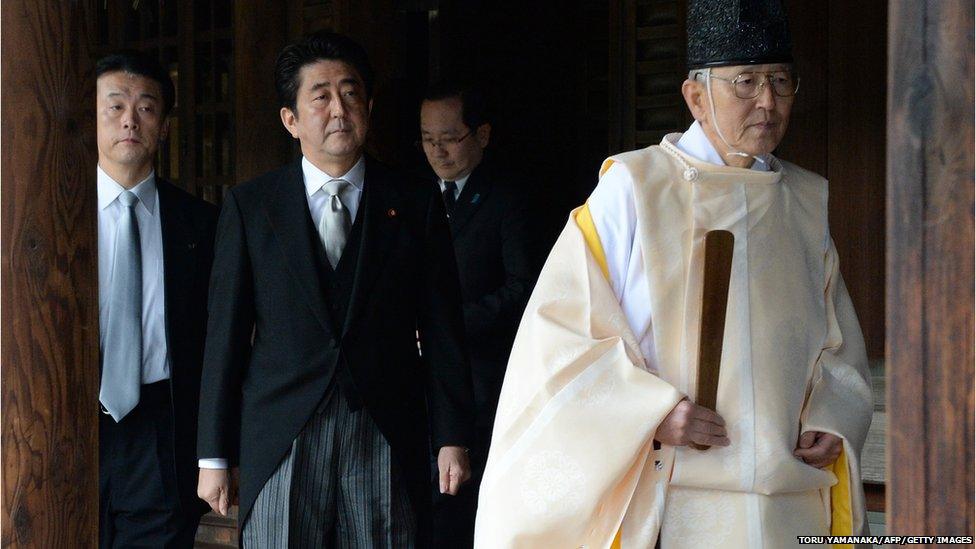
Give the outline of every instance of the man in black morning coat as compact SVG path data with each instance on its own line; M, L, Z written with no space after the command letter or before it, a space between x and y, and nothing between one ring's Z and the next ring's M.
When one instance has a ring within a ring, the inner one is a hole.
M276 62L275 76L284 127L300 143L304 158L228 191L218 225L200 414L200 496L219 512L226 512L230 494L228 467L240 466L240 511L243 543L261 547L296 546L426 547L429 534L428 454L433 443L447 491L455 493L470 474L467 455L473 429L471 377L465 350L456 267L441 199L427 183L411 181L362 153L372 104L373 75L363 48L343 36L319 31L285 48Z

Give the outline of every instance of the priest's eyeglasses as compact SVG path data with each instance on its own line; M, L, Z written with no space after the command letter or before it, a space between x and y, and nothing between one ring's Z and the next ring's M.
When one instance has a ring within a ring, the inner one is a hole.
M431 149L438 148L445 149L451 147L457 146L474 132L470 130L460 137L447 137L436 140L432 138L426 137L420 140L415 143L418 148L425 149Z
M793 96L797 93L799 85L799 78L793 73L789 71L776 71L772 72L744 72L731 79L721 77L711 74L710 78L731 82L735 96L742 99L753 99L760 95L764 86L769 85L776 96L785 97Z

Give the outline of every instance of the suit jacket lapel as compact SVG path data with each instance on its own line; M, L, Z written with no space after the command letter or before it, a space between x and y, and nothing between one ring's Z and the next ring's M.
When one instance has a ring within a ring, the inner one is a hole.
M288 170L284 173L270 193L266 209L270 223L289 269L300 287L306 294L306 301L315 316L326 331L331 333L330 318L326 308L324 293L315 258L315 246L320 245L309 228L310 216L300 161L292 164Z
M196 267L195 256L198 237L191 230L193 223L187 216L185 208L180 206L178 194L167 181L157 178L157 191L163 250L165 324L167 345L172 355L174 349L173 340L174 334L173 321L180 322L185 306L186 292L179 291L192 285Z
M359 210L363 218L363 235L357 263L351 298L343 331L344 335L356 321L366 303L377 276L389 255L388 250L395 239L401 202L390 175L384 168L367 156L365 177L362 201Z
M486 174L486 170L483 164L473 171L458 197L454 212L449 220L452 236L460 233L478 210L484 202L491 190L491 186Z

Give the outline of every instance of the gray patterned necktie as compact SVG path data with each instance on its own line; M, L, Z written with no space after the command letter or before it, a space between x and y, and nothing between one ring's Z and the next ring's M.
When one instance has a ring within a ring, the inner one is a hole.
M106 411L118 423L139 403L142 363L142 275L140 235L135 209L139 198L130 191L124 191L118 198L123 207L117 228L115 253L110 280L103 362L99 400Z
M325 184L322 188L329 197L329 201L324 208L318 223L318 232L325 248L328 260L333 269L337 266L343 252L351 226L350 213L341 200L340 195L349 183L341 179L334 179Z

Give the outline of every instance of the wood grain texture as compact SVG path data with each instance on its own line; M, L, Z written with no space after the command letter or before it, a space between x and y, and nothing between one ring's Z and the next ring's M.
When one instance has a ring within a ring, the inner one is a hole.
M97 540L98 512L97 459L98 330L95 156L93 119L94 95L86 46L94 3L23 0L3 1L2 74L4 96L2 104L2 196L0 290L4 320L2 335L2 428L3 492L2 547L94 547Z
M864 482L863 486L865 491L865 503L867 511L884 512L885 508L885 496L886 486L883 484L877 484Z
M888 482L888 533L926 532L945 535L972 535L974 510L972 487L974 483L973 304L974 297L973 162L973 4L959 0L935 2L893 1L889 7L888 125L887 322Z
M704 270L701 305L701 316L699 329L698 368L696 399L697 404L715 411L722 354L734 242L734 238L731 232L722 230L714 230L706 232L705 241Z
M701 297L701 316L699 326L698 360L697 371L696 404L714 411L716 410L727 306L734 245L734 237L731 232L723 230L713 230L706 233L704 242L703 281ZM707 450L711 446L697 443L690 443L692 447L698 450Z

